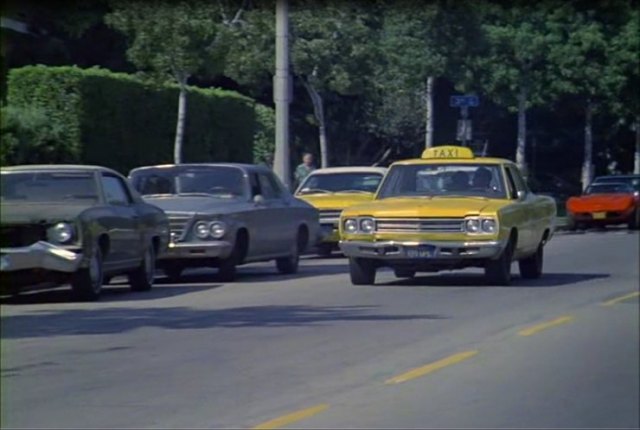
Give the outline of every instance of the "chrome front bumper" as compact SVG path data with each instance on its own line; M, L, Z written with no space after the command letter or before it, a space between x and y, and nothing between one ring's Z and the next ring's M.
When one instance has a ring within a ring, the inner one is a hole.
M0 272L11 272L21 270L40 269L59 272L70 273L76 272L79 269L83 259L84 254L53 245L44 241L39 241L29 246L12 248L0 248Z
M489 259L497 258L506 246L506 242L498 241L467 241L463 242L427 241L385 241L377 242L355 241L340 241L339 246L346 257L367 258L386 260L456 260Z
M233 249L233 243L226 241L215 241L210 242L183 243L181 242L174 243L170 243L166 252L159 256L159 260L178 259L218 258L225 258L229 256Z

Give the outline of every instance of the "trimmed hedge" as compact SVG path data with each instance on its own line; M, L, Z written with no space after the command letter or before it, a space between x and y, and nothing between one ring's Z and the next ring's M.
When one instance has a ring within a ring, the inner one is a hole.
M63 127L62 144L68 149L69 157L65 162L104 165L126 174L132 168L144 165L172 163L179 89L174 85L155 85L142 81L131 75L111 72L100 68L82 69L75 67L49 67L37 65L9 71L7 101L9 106L21 107L30 106L44 110L48 118ZM183 148L183 162L253 162L255 140L261 148L268 147L268 140L273 141L273 110L237 93L223 90L188 87L187 110Z

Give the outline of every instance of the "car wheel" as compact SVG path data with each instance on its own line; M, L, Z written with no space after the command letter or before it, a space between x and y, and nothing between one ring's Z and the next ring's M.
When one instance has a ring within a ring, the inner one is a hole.
M506 286L510 284L511 278L511 267L513 255L513 249L515 245L514 240L510 238L509 242L498 259L489 261L485 267L485 277L490 285Z
M332 253L333 249L333 244L329 243L323 243L318 246L318 254L323 257L330 257Z
M88 267L81 269L74 274L71 284L74 295L79 299L85 301L93 301L99 298L102 288L104 275L103 270L103 258L101 250L97 243L95 244L91 255L90 255Z
M523 259L518 262L519 266L519 270L522 277L526 279L535 279L539 278L542 274L543 268L543 245L544 244L540 243L535 253L529 257Z
M290 255L286 257L276 259L276 266L279 272L283 274L292 274L297 272L299 264L299 260L300 250L302 248L301 243L302 240L299 232L296 237L296 241L292 244L291 248Z
M167 264L161 268L171 283L176 283L181 280L181 276L184 269L182 266L174 264Z
M349 258L350 279L353 285L372 285L375 283L376 271L376 266L374 261L370 259L358 258Z
M394 269L394 275L399 278L412 278L415 276L416 272L415 270L407 269Z
M154 281L156 264L156 256L154 247L152 243L150 243L145 251L141 264L132 272L128 274L129 281L131 290L136 291L147 291L151 289Z

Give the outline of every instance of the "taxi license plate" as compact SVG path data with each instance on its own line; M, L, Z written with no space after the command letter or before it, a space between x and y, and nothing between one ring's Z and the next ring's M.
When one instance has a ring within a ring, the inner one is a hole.
M605 219L606 217L606 212L594 212L593 215L593 219Z
M428 258L433 256L435 250L435 246L424 245L420 246L407 248L406 253L408 258Z

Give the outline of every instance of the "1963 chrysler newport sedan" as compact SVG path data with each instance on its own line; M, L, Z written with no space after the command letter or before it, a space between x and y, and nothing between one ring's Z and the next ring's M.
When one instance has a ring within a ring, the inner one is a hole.
M26 289L49 287L70 282L74 293L82 300L94 300L99 298L104 279L121 274L128 275L131 289L139 291L151 289L154 279L156 258L167 248L169 236L168 218L160 209L144 202L123 176L112 170L97 166L65 165L24 165L1 169L1 262L2 288L16 292Z
M158 261L168 278L179 279L184 269L191 267L217 267L220 280L230 281L235 278L236 266L250 262L274 260L280 273L293 273L297 271L299 255L318 240L319 230L318 211L311 205L294 197L267 167L248 164L188 164L149 166L133 169L129 174L130 181L146 201L163 209L170 219L171 239L168 252Z

